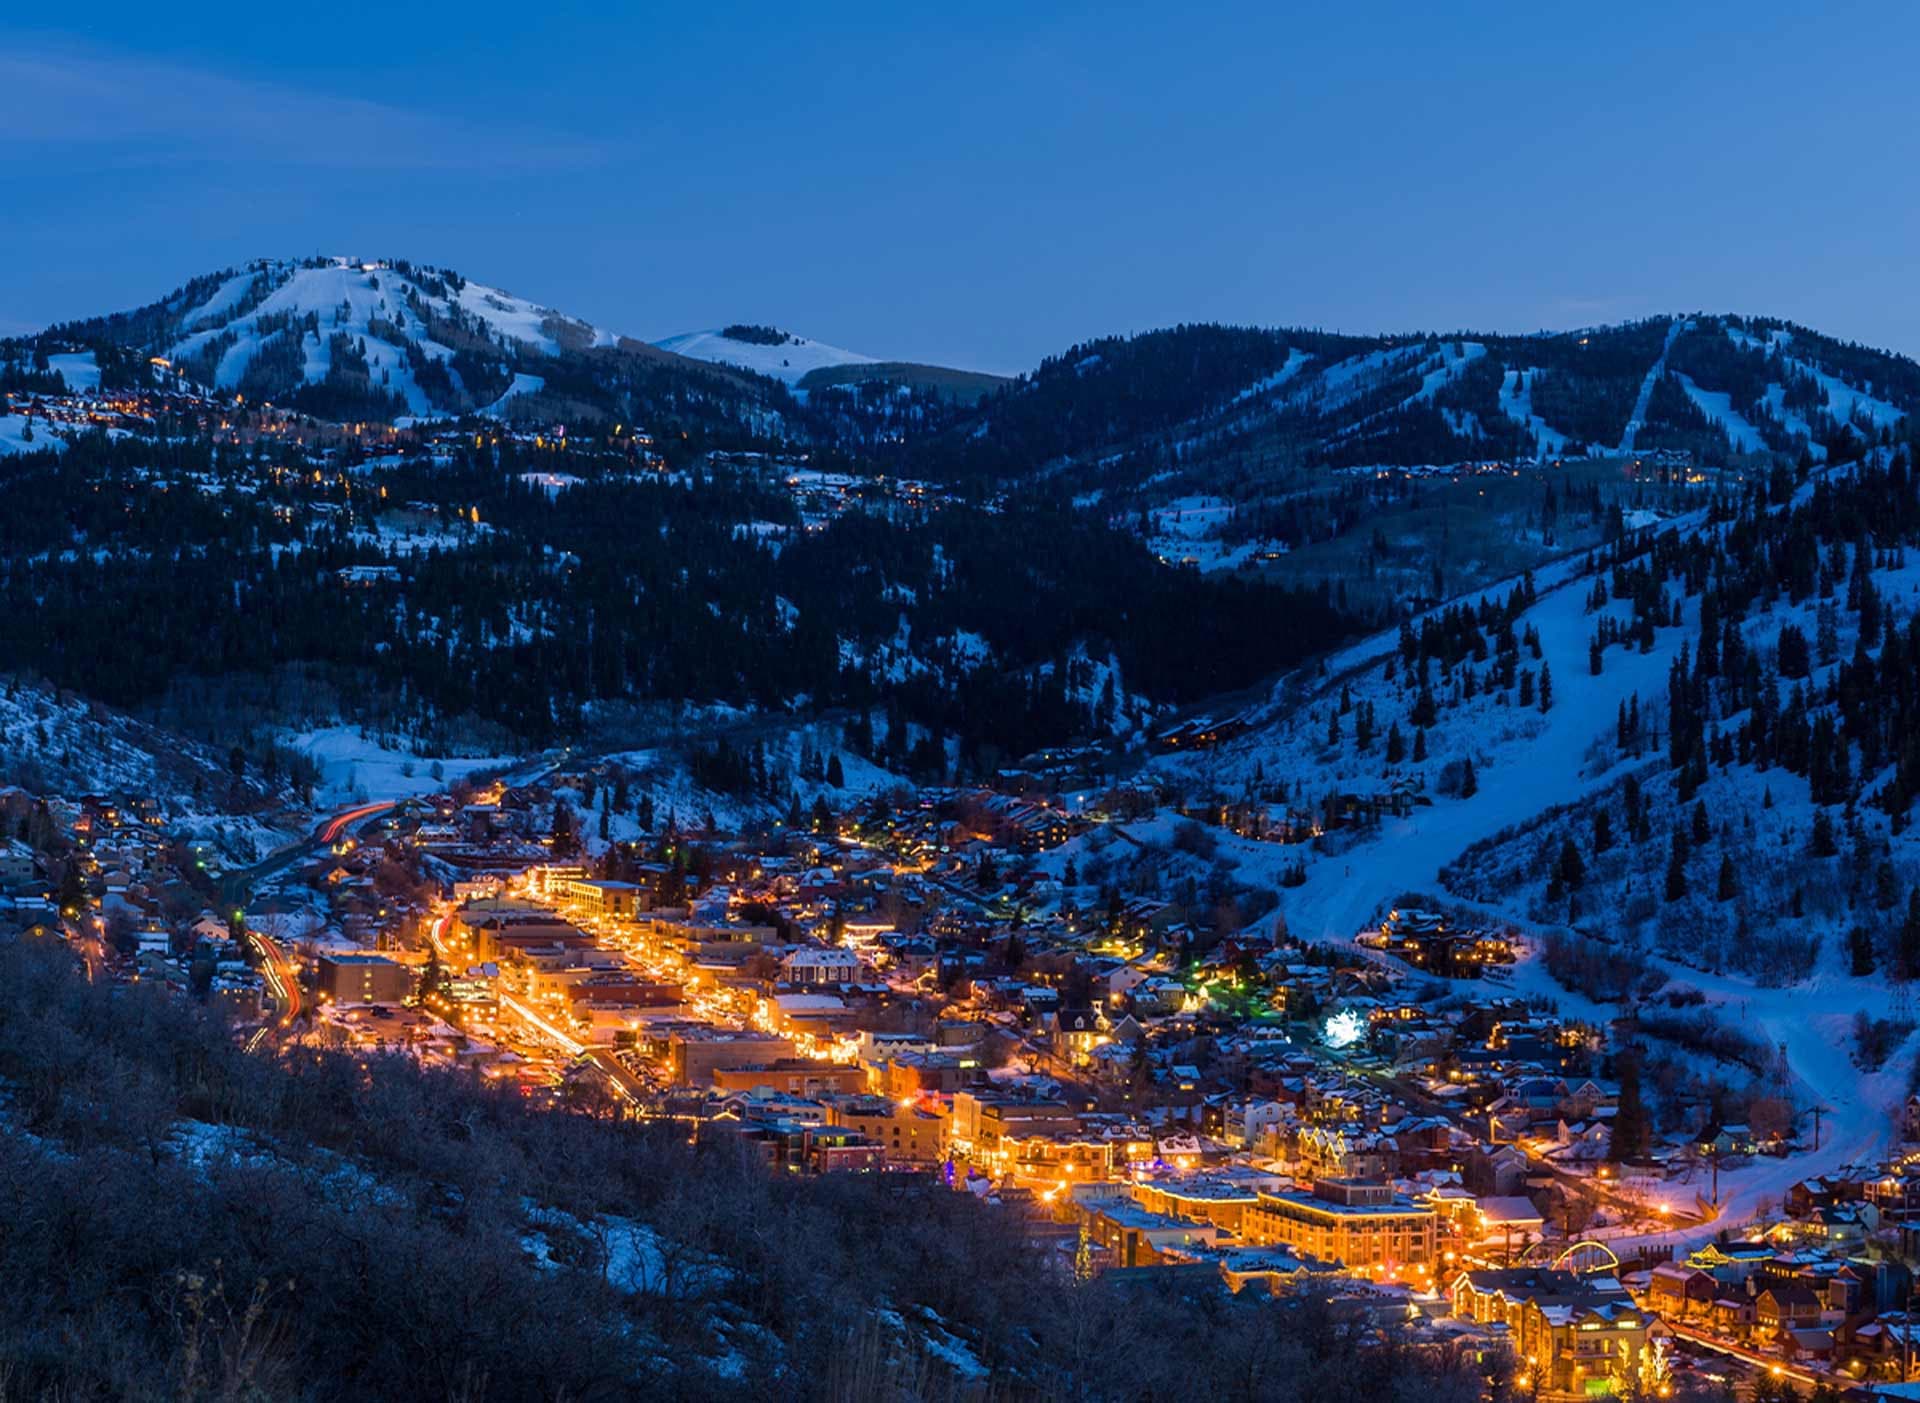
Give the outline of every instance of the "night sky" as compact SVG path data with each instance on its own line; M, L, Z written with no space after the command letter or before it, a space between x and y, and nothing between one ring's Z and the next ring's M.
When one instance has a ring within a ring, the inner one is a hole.
M1839 336L1920 353L1914 250L1920 246L1920 6L1885 4L1346 5L518 5L129 5L108 0L55 30L0 29L0 334L152 300L192 276L256 256L334 253L434 262L648 340L737 320L770 323L867 354L1018 371L1082 338L1200 319L1355 330L1560 329L1671 310L1782 315Z

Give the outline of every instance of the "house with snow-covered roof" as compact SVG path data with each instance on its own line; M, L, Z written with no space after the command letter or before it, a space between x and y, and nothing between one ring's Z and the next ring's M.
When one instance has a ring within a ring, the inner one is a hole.
M788 954L781 962L781 977L787 982L798 985L854 983L859 979L863 963L859 953L843 947L803 947Z

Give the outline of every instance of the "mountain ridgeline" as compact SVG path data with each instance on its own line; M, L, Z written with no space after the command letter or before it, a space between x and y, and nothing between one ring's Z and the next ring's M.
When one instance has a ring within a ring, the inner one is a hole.
M1196 324L1081 343L1016 378L862 356L753 321L646 343L443 270L403 261L266 260L200 278L138 310L65 323L32 340L0 344L0 385L21 388L49 349L94 349L106 384L143 373L145 357L161 356L193 382L341 422L486 415L520 420L645 423L662 438L715 447L801 449L863 466L948 481L1006 486L1046 475L1080 486L1123 486L1157 473L1256 466L1365 467L1675 449L1711 465L1758 453L1824 459L1838 441L1874 441L1920 402L1920 365L1770 318L1700 314L1526 337L1475 333L1357 336L1314 331Z
M0 382L19 420L82 375L105 389L192 386L214 415L33 440L16 432L0 492L0 664L156 717L351 718L514 745L571 736L631 704L715 703L797 715L840 710L856 743L927 779L982 773L1032 749L1078 738L1143 738L1166 711L1246 687L1443 596L1618 537L1628 515L1687 510L1686 495L1851 459L1898 435L1920 396L1920 365L1776 321L1703 315L1536 336L1379 336L1195 324L1082 344L1015 379L868 358L754 321L647 344L441 268L332 258L262 262L196 279L151 305L0 344ZM1535 465L1446 499L1386 469L1488 463ZM213 419L267 402L296 419L223 436ZM1666 465L1656 487L1613 462L1645 455ZM615 428L638 425L656 447L641 457Z

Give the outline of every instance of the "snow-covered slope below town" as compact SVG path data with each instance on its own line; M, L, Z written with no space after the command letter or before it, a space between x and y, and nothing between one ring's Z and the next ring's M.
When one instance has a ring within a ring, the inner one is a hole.
M695 359L734 366L795 385L814 370L850 365L876 364L878 359L788 333L774 333L787 339L769 345L770 339L741 339L727 333L738 328L681 333L654 343L659 349Z

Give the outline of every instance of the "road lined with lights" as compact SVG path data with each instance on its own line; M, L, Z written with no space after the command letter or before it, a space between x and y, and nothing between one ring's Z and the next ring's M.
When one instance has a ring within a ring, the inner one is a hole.
M1663 1322L1675 1337L1693 1346L1709 1350L1770 1373L1777 1378L1785 1378L1810 1387L1823 1383L1845 1386L1854 1382L1843 1375L1814 1373L1784 1364L1777 1358L1713 1336L1683 1322L1663 1317Z
M319 843L328 844L335 842L346 827L361 820L394 808L397 801L380 801L363 805L337 814L320 829L318 836Z
M261 932L248 932L263 956L263 971L270 987L284 1008L279 1026L289 1026L298 1015L301 999L296 971L273 938Z
M588 1047L510 995L502 992L496 995L499 1003L517 1014L530 1026L552 1041L564 1051L574 1056L586 1055Z

